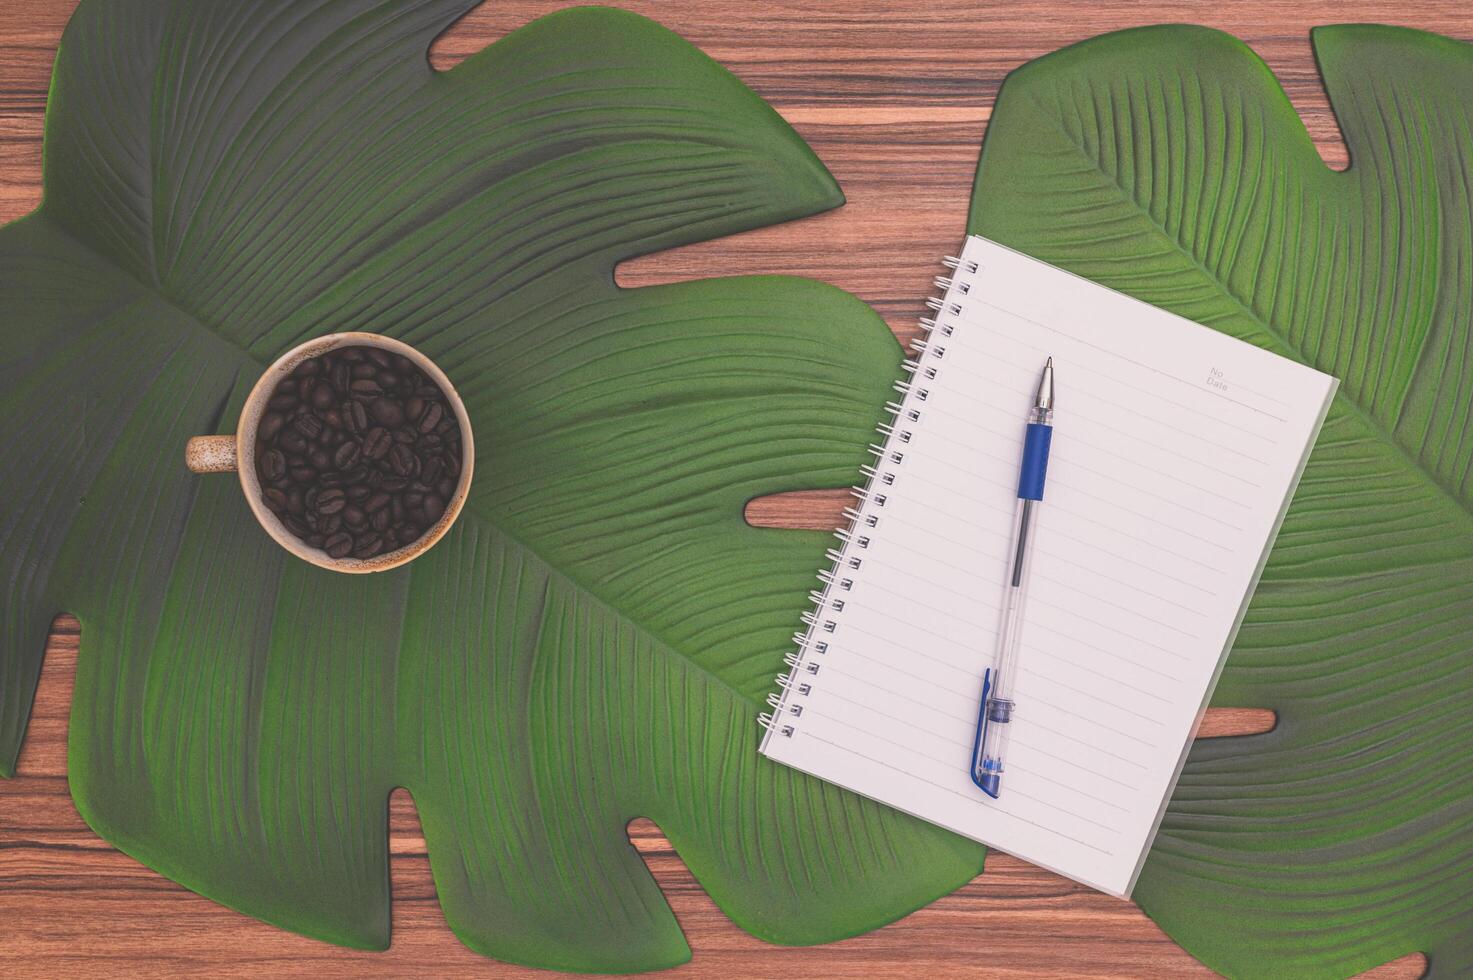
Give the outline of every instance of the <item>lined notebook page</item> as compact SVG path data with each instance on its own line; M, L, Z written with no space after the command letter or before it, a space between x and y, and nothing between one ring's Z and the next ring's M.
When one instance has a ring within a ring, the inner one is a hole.
M907 390L841 553L782 686L762 749L765 755L1115 895L1129 895L1254 585L1335 389L1336 379L979 238L971 238ZM1038 527L1016 688L1013 731L1000 800L989 800L967 777L984 671L992 660L1025 421L1045 357L1055 359L1057 410L1047 487Z

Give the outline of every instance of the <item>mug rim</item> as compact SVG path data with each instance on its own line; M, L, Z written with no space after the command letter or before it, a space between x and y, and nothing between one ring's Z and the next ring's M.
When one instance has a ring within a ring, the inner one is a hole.
M269 365L260 376L243 403L235 434L236 470L246 501L257 521L273 540L297 557L324 569L351 574L376 573L399 567L426 552L444 536L460 514L468 497L474 462L474 439L464 401L443 371L429 357L407 343L384 335L358 331L324 334L290 348ZM296 536L262 501L262 488L256 469L254 446L259 425L272 392L301 362L345 346L370 346L407 357L441 389L461 429L461 469L455 489L440 518L416 540L391 551L367 559L347 558L335 559Z

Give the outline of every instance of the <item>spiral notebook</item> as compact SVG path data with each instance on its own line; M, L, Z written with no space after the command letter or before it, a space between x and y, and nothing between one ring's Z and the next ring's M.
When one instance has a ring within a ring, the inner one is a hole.
M817 592L764 721L763 754L1111 894L1129 896L1338 382L1332 377L974 236L930 305L936 312L900 384L872 464ZM990 664L1026 414L1046 356L1055 360L1057 405L1047 494L1040 514L1016 688L1012 741L1000 800L986 798L967 775L985 668Z

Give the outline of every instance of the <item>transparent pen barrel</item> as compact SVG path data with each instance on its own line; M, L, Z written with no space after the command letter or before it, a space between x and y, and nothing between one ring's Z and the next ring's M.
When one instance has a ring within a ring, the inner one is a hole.
M1034 529L1039 501L1020 498L1015 515L1012 545L1006 565L993 668L988 672L986 701L983 707L984 724L977 756L978 772L974 774L986 790L989 781L995 796L996 778L1002 773L1007 750L1014 704L1013 696L1027 595Z

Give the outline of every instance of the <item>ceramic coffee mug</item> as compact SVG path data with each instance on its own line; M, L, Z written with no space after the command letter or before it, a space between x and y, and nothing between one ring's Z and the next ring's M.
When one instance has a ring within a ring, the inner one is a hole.
M406 564L433 546L458 518L467 497L474 463L474 441L465 406L446 376L432 361L410 346L386 336L359 332L346 332L318 337L286 352L265 371L246 398L235 435L198 436L187 441L185 464L194 473L236 472L248 504L258 522L275 541L292 554L321 567L345 573L366 573L384 571ZM367 559L333 558L320 548L314 548L291 532L262 500L262 489L255 465L255 446L258 427L274 388L302 362L343 346L375 347L405 357L441 389L459 424L463 457L458 483L440 519L411 544Z

